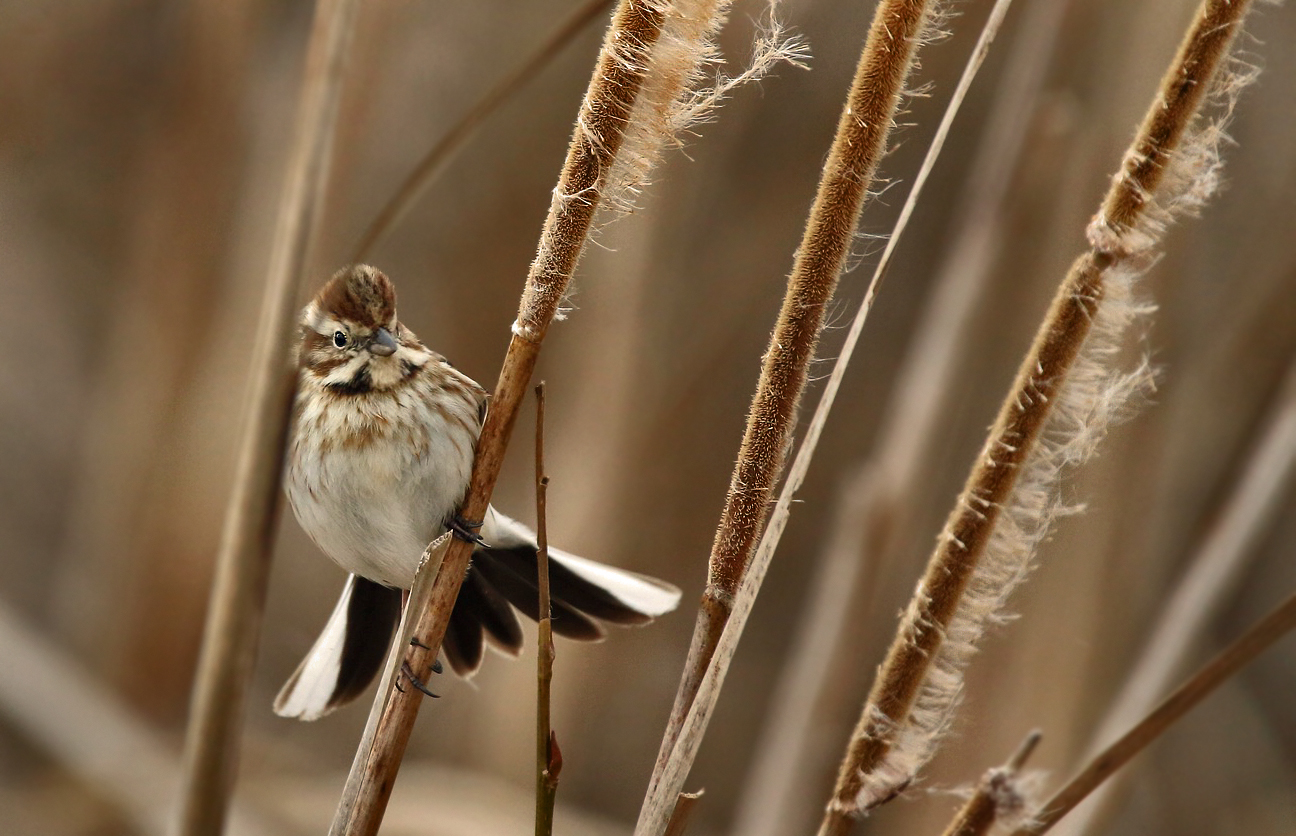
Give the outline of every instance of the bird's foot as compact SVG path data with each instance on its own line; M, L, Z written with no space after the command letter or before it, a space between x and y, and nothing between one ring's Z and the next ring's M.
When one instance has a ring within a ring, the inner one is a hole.
M470 521L456 513L449 523L448 528L456 538L480 546L486 545L478 532L481 528L484 521Z
M416 637L412 637L410 641L410 645L416 647L426 650L432 650L432 648L422 642ZM443 667L439 659L434 659L431 666L432 673L441 674L443 671Z
M439 695L432 692L423 681L414 674L412 669L407 661L402 663L402 673L409 681L414 688L425 695L434 698L439 698ZM433 665L433 671L438 672L439 663Z

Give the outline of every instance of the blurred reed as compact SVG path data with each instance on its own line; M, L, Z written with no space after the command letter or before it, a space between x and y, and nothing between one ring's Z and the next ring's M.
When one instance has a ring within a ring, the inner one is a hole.
M0 815L14 834L145 832L166 819L169 793L129 783L127 770L103 769L135 726L163 769L173 769L224 502L229 493L249 359L309 22L309 4L109 2L89 6L10 4L0 11L0 253L0 317L12 359L0 367L5 602L51 665L0 671ZM1191 11L1186 0L1082 4L1032 0L1006 22L1011 49L990 58L891 266L896 279L881 296L814 463L689 781L708 790L691 808L688 833L720 832L751 816L762 789L741 792L767 717L786 716L779 677L800 670L801 605L828 539L861 588L847 594L826 679L804 724L778 832L810 831L872 670L926 550L1043 310L1047 286L1073 258L1081 230ZM1169 233L1145 284L1161 310L1137 342L1160 370L1155 398L1064 491L1089 507L1059 524L1034 579L1014 596L1021 624L996 635L969 673L961 715L911 802L877 809L859 832L942 832L954 805L920 793L969 783L1035 725L1047 734L1033 762L1070 775L1192 558L1226 521L1296 348L1296 252L1285 222L1296 208L1296 167L1291 162L1296 56L1275 47L1296 37L1291 9L1260 5L1240 49L1265 70L1232 121L1227 186L1196 224ZM785 72L732 94L716 120L659 165L630 218L599 229L562 304L574 314L552 332L538 370L548 381L549 535L562 547L663 576L698 593L743 421L826 147L873 5L788 0L780 16L814 50L809 72ZM475 378L486 380L510 337L506 333L598 43L581 32L519 96L503 104L371 257L399 282L409 324ZM578 7L574 0L507 3L466 4L380 4L360 10L318 250L306 272L331 274L421 156ZM1255 660L1140 759L1105 819L1116 834L1291 833L1296 802L1296 667L1284 645ZM566 759L555 833L624 833L642 797L692 626L679 616L596 647L561 647L551 709ZM471 686L452 684L415 730L383 833L505 833L532 826L532 667L491 660ZM293 726L270 716L269 699L333 601L337 578L290 522L281 527L235 800L274 832L320 832L327 824L364 712L344 712L317 726ZM1255 529L1246 566L1181 640L1185 663L1241 632L1295 585L1290 487L1269 494L1273 523ZM883 173L908 181L943 102L913 98ZM988 6L963 5L948 48L928 52L922 74L946 92ZM959 313L939 384L904 353L933 320ZM767 3L737 3L715 46L728 65L751 48ZM879 468L919 451L903 508L868 496L870 449ZM896 208L887 192L865 209L849 265L870 260L871 236L890 227ZM514 510L532 505L528 456L504 464L495 502ZM73 674L42 701L11 678L44 667ZM984 272L979 297L954 306L939 275ZM843 340L832 305L817 354L832 359ZM1016 107L1016 141L994 128L1001 99ZM837 291L844 301L863 297L861 281L848 270ZM1055 42L1029 18L1051 14L1061 23ZM1038 50L1034 73L1015 70L1027 44ZM924 418L904 404L940 389ZM50 724L64 705L85 722ZM109 706L101 718L71 697Z

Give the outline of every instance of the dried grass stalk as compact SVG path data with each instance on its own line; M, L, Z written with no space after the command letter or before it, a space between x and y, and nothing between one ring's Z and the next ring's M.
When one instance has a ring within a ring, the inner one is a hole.
M271 256L253 366L250 403L219 551L187 732L177 834L215 836L222 831L234 777L245 696L256 654L268 583L270 548L277 516L280 478L295 382L288 349L295 320L296 295L321 212L347 53L358 8L357 0L319 0L307 53L294 141Z
M741 581L729 613L666 760L660 765L640 815L639 831L655 833L667 806L680 790L696 755L725 679L732 658L790 514L793 499L804 480L851 357L892 256L963 101L1010 6L1012 0L997 0L954 92L867 291L857 313L756 552Z
M1026 794L1020 781L1020 771L1040 741L1041 733L1037 729L1028 735L1007 763L1002 766L988 770L978 784L976 789L945 830L942 836L984 836L990 832L992 827L1023 811L1026 805Z
M1133 321L1151 310L1133 300L1133 283L1151 261L1158 234L1175 211L1191 211L1209 196L1217 180L1219 124L1186 134L1230 45L1248 3L1210 0L1203 4L1089 231L1090 250L1076 261L1063 282L944 529L876 680L851 740L820 833L845 834L853 818L903 791L931 755L959 698L963 672L988 623L998 618L1004 600L1024 575L1034 552L1061 511L1057 485L1063 470L1086 460L1131 396L1151 384L1146 361L1127 372L1116 367L1123 337ZM1157 187L1166 187L1158 206L1151 202ZM1227 89L1237 90L1236 77L1230 77Z
M547 329L557 314L602 201L617 200L646 176L648 166L671 137L659 115L675 110L711 52L709 38L721 22L726 2L667 2L663 0L622 0L615 13L580 112L535 258L526 281L509 347L477 447L473 474L461 513L466 519L482 519ZM359 752L330 833L371 835L377 832L422 698L413 690L387 691L368 752ZM455 538L442 559L427 606L418 608L411 597L413 632L423 646L403 648L414 671L429 669L436 656L471 555L471 545Z
M769 345L710 556L708 576L689 653L636 832L661 832L670 811L649 814L650 798L668 797L657 790L734 605L734 598L767 517L770 500L792 438L795 416L822 328L827 303L831 299L852 244L859 214L881 157L921 40L932 30L934 1L928 0L883 0L876 12L839 123ZM648 815L661 822L645 831Z
M1077 774L1034 812L1028 821L1013 832L1011 836L1039 836L1047 831L1095 789L1154 741L1174 723L1260 654L1296 628L1296 595L1293 595L1251 628L1161 702L1155 709L1121 737L1099 753Z
M1202 638L1234 595L1257 552L1256 543L1270 528L1286 499L1296 465L1296 362L1289 367L1284 386L1259 440L1250 453L1241 476L1174 590L1170 593L1147 642L1132 671L1094 733L1086 757L1095 756L1101 746L1149 712L1201 644ZM1106 783L1065 824L1061 832L1077 834L1089 831L1096 821L1101 821L1119 781Z
M374 249L425 193L466 143L498 108L508 101L555 59L591 21L611 5L612 0L589 0L578 7L534 53L481 98L426 154L409 174L363 234L351 258L352 263L365 263Z
M857 631L857 621L849 616L868 610L868 597L880 572L898 558L897 550L906 542L912 511L940 435L935 429L948 404L948 394L971 318L983 297L991 267L1002 245L1004 201L1039 95L1067 3L1027 4L998 80L994 100L957 213L957 232L939 270L900 372L874 450L838 495L838 507L791 647L781 667L769 714L737 814L736 836L772 836L787 831L809 801L816 763L832 756L808 729L823 720L821 708L831 695L845 692L859 675L851 666L836 664Z

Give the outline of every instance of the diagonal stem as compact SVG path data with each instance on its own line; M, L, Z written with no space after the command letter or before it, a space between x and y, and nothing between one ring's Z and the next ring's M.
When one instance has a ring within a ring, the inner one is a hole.
M582 106L534 262L528 275L512 337L476 449L474 469L460 514L468 519L483 519L522 402L546 333L570 281L601 200L606 174L617 158L631 112L647 72L646 57L660 35L665 13L659 4L645 0L622 0L617 8ZM390 683L368 752L358 754L330 831L334 835L372 836L378 832L422 700L412 689L394 690ZM421 646L405 648L409 665L415 670L427 669L436 658L471 555L472 544L456 538L451 541L433 584L429 604L411 617Z
M1028 823L1014 831L1012 836L1041 836L1108 778L1154 741L1172 725L1246 665L1296 627L1296 595L1293 595L1223 651L1171 694L1153 711L1116 741L1097 754L1083 769L1041 806Z

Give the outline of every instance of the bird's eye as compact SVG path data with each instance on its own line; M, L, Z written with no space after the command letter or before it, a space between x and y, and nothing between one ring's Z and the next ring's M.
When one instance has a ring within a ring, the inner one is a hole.
M343 348L347 346L348 342L348 337L343 331L336 331L333 336L333 342L336 347Z

